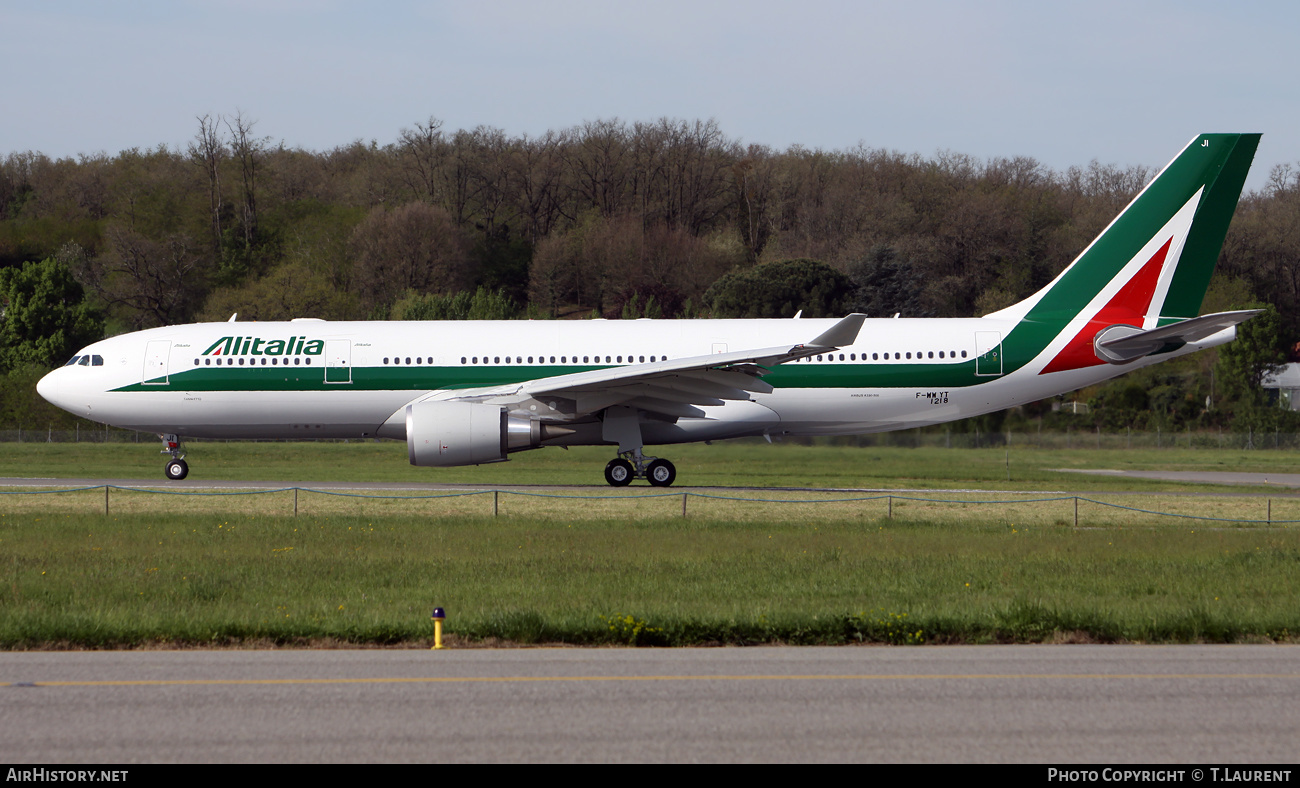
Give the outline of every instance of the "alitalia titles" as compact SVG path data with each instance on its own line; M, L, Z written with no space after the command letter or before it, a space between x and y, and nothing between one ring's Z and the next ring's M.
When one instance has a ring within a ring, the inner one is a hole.
M269 356L322 355L324 350L324 341L319 339L308 340L305 336L268 340L258 337L235 337L227 336L219 339L203 352L202 356Z

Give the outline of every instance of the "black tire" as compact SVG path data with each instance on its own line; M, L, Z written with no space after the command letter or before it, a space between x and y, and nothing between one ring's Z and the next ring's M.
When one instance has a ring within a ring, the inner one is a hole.
M165 474L168 479L173 480L184 480L188 474L188 465L184 460L178 459L169 461L165 467Z
M663 459L657 459L648 466L647 471L647 478L652 486L663 487L668 487L672 485L676 477L676 470L674 465L670 461Z
M634 470L632 464L626 460L620 458L609 461L605 469L605 477L608 484L615 487L628 486L634 477Z

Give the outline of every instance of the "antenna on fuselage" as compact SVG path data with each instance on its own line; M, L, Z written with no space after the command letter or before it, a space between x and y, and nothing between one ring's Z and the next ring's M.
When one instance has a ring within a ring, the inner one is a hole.
M234 312L230 318L229 318L227 322L236 322L237 315L237 311L235 314Z

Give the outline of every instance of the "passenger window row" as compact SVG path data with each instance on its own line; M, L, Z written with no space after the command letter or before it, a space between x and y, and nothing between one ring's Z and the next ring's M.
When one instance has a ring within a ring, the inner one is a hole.
M915 360L936 359L936 351L914 352L893 352L891 356L889 352L882 353L872 352L869 360L866 352L860 354L854 353L847 354L839 353L837 359L836 354L819 354L814 357L808 356L798 360L803 362L822 361L858 361L860 356L860 361L899 360ZM959 351L937 351L937 359L944 360L948 359L967 358L968 354L966 350Z
M232 366L237 364L241 366L245 365L245 358L225 357L225 366ZM194 358L194 366L213 366L213 358L209 357L204 359ZM311 365L311 358L293 357L293 365ZM270 365L277 366L280 360L284 361L284 366L289 366L289 358L281 359L277 357L270 357ZM248 366L258 366L257 359L249 358L247 362ZM260 360L260 366L268 365L267 357L263 356ZM215 360L217 366L222 366L222 358L218 356Z
M647 357L643 355L629 355L603 356L594 356L582 356L580 362L578 356L560 356L557 363L557 356L549 356L549 363L546 356L528 356L526 362L523 356L510 357L492 356L476 357L461 357L460 361L461 365L490 364L513 364L555 363L566 364L572 363L594 364L621 364L646 363ZM666 356L650 355L648 359L651 363L668 360Z

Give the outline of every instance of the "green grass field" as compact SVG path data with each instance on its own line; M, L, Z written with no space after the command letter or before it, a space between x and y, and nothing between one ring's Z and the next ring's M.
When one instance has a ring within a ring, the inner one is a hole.
M681 517L681 498L633 498L652 491L640 486L601 500L499 495L500 517L492 517L492 494L440 499L368 499L301 493L296 518L291 494L190 497L113 490L109 516L103 515L103 492L0 496L0 648L374 644L428 646L431 607L445 606L450 644L537 643L678 645L762 643L1207 642L1295 641L1300 628L1300 526L1235 524L1165 518L1083 502L1074 528L1072 500L986 504L950 502L1009 499L1005 493L932 494L871 501L812 503L844 495L762 490L737 494L796 502L764 503L689 497L689 516ZM1110 503L1213 517L1263 519L1300 519L1298 499L1150 494L1189 486L1054 474L1057 467L1278 469L1288 453L1169 450L1042 452L1012 448L1012 482L1007 484L1005 451L734 444L674 448L672 455L693 486L1129 490L1135 494L1103 497ZM191 447L196 478L474 482L488 485L589 483L605 463L605 450L543 451L504 464L464 469L418 469L407 466L402 444L209 444ZM161 465L152 445L0 444L0 476L155 476ZM560 491L569 496L614 493L599 489Z
M837 643L858 641L920 643L1083 640L1152 642L1289 640L1299 628L1300 529L1027 526L974 516L947 523L896 515L893 520L869 516L772 523L714 518L591 519L376 516L320 517L6 514L0 521L0 645L9 648L166 644L424 643L430 632L428 610L445 606L453 642L514 641L588 644Z

